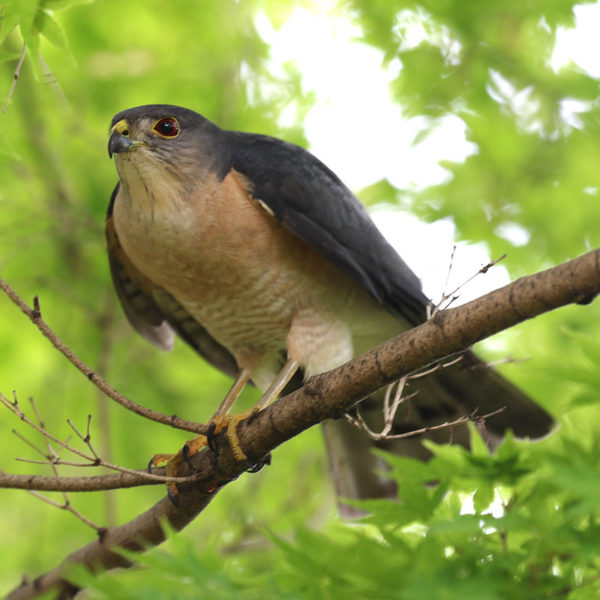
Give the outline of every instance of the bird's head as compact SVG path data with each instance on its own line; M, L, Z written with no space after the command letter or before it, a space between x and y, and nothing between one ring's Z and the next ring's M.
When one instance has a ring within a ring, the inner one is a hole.
M144 181L155 177L174 176L185 186L187 180L196 182L206 173L218 167L218 163L224 156L223 148L224 132L208 120L194 111L173 105L147 105L125 110L114 116L111 123L108 145L109 156L114 157L122 182L126 183L133 169Z

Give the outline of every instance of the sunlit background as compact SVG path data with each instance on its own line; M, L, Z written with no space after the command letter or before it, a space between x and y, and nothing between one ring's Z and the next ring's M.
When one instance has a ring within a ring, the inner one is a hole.
M311 151L333 170L355 192L382 179L401 189L420 189L446 181L451 174L439 163L443 161L459 162L478 150L465 137L465 124L460 118L451 115L439 117L423 139L421 134L426 118L406 116L392 98L389 85L402 67L398 60L386 61L383 52L359 41L360 29L346 16L336 16L333 3L321 2L294 11L284 24L275 29L265 13L259 14L255 21L259 34L270 46L270 70L284 76L286 64L294 63L301 73L303 91L314 94L316 101L303 123ZM376 207L371 213L379 228L419 276L429 297L436 301L461 286L460 295L455 304L463 303L509 282L508 272L500 264L482 276L472 278L481 267L500 257L491 255L484 244L457 243L456 231L450 218L427 224L405 211ZM600 25L600 4L575 6L575 27L560 28L551 61L555 71L572 62L592 76L600 77L600 66L595 49ZM426 17L406 10L407 19L403 21L403 47L416 47L425 40L448 47L449 52L458 52L444 32L427 30L423 24ZM526 113L530 89L517 90L497 73L490 91L498 101L516 105L520 113ZM516 225L504 227L502 234L515 245L526 245L529 239L528 231ZM565 101L563 110L567 121L577 124L577 113L585 107L579 101ZM295 106L292 102L280 115L279 122L285 125L293 122Z
M197 110L224 128L274 135L308 147L358 195L388 239L422 279L426 291L435 301L473 277L485 264L506 254L504 261L461 288L458 302L580 255L600 244L600 101L600 2L573 5L569 0L419 0L344 0L340 1L226 0L218 2L175 0L0 0L0 229L0 273L29 303L38 294L44 318L79 356L123 394L157 411L205 422L230 386L230 379L204 363L181 341L168 355L153 348L130 328L116 300L106 259L103 226L109 195L118 177L106 151L108 125L113 113L146 103L173 103ZM561 425L555 434L536 444L509 442L493 457L479 440L473 456L448 446L439 450L441 463L397 463L403 504L379 503L369 525L347 525L339 519L320 428L313 428L276 449L271 467L226 486L202 515L168 546L170 555L144 572L116 574L106 598L196 598L203 594L217 600L363 600L369 598L420 600L564 598L582 600L598 597L600 542L599 402L600 324L598 304L571 306L531 320L478 345L476 351L552 413ZM92 413L92 440L103 457L128 468L144 468L153 453L176 451L188 435L149 423L111 403L62 358L2 294L0 298L0 393L18 396L25 410L34 396L47 428L62 439L73 437L67 418L83 430ZM85 523L19 490L1 490L0 591L17 586L24 571L35 578L97 535ZM165 496L164 488L153 487L98 494L70 494L71 503L100 526L126 522ZM45 450L43 442L19 420L0 410L1 471L51 475L49 466L14 461L16 457L39 459L39 454L11 433L13 428ZM8 98L24 42L27 50L12 97ZM60 466L60 474L82 475L81 468ZM240 404L245 408L257 398L250 389Z

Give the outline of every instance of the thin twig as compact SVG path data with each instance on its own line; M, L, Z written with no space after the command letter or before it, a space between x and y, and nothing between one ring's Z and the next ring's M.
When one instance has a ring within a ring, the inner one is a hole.
M31 490L27 490L29 494L42 501L56 508L69 512L82 522L98 532L102 531L106 528L97 525L73 507L65 492L62 492L65 502L61 503L54 500L36 491Z
M427 307L427 318L432 319L442 308L445 303L444 309L449 308L459 297L458 292L464 287L481 274L485 274L493 267L506 258L506 254L503 254L500 258L491 261L482 267L475 273L459 285L451 292L443 292L442 296L439 302L435 306L431 301ZM448 284L450 273L452 269L456 249L456 245L454 245L451 256L450 264L444 288L445 291Z
M67 422L75 432L78 436L87 446L93 456L97 461L100 457L96 452L91 442L91 438L90 429L92 417L91 415L88 415L87 426L87 431L85 436L79 431L70 419L67 419Z
M365 432L373 439L377 441L388 440L394 440L408 438L422 435L429 432L437 430L451 428L471 420L470 416L459 417L453 421L447 421L438 425L426 426L418 429L414 429L400 434L393 434L385 433L385 429L380 432L376 432L370 429L359 412L356 412L356 417L346 413L346 419L352 424Z
M409 375L406 379L418 379L432 374L443 368L447 368L456 364L463 360L463 356L462 354L457 357L449 361L445 362L439 362L431 368Z
M43 465L49 465L51 466L58 465L74 467L85 467L96 466L87 462L83 463L73 462L58 458L52 458L49 460L44 460L32 459L21 457L15 457L14 461L21 462L30 464Z
M45 424L41 416L41 414L33 397L29 397L29 401L32 408L40 426L40 427L45 428ZM17 399L16 396L16 393L13 393L13 396L16 402Z
M463 416L451 421L447 421L443 423L424 427L399 434L385 435L372 431L366 424L362 417L358 412L356 418L346 413L346 418L354 425L365 431L371 438L377 441L404 439L425 434L433 431L450 428L450 429L456 426L470 421L474 423L479 430L480 425L487 419L504 411L505 406L492 412L482 416L478 416L474 413L467 416Z
M62 504L55 501L35 491L27 490L31 495L51 505L70 513L86 525L92 528L96 531L100 531L102 529L74 507L65 490L61 492L63 499ZM57 453L52 446L48 438L44 437L46 444L47 452L45 464L49 465L52 470L55 477L59 478L58 464L66 464L59 457ZM32 396L29 400L39 425L42 430L46 431L44 422L35 402ZM14 393L14 403L19 401ZM17 432L12 432L18 435Z
M23 434L14 429L13 428L12 433L17 437L24 443L44 458L43 462L47 464L48 459L53 457L50 457L46 454L32 442L26 438Z
M501 365L508 364L515 364L528 362L529 358L516 358L512 356L508 356L503 358L492 361L489 361L482 364L473 365L468 368L472 370L494 368Z
M52 344L57 349L84 375L107 396L125 408L147 419L176 428L200 434L207 434L207 425L183 419L175 415L167 415L144 407L131 400L119 393L69 349L66 345L43 320L38 296L34 296L34 308L29 307L4 280L0 277L0 288L20 309Z
M2 112L5 113L7 112L8 106L14 94L26 53L26 45L24 42L22 49L20 57L18 61L14 72L13 79L6 102L2 108Z
M383 416L384 414L384 426L382 430L378 435L380 439L388 439L389 434L393 427L395 416L401 404L410 400L418 394L418 390L406 396L403 395L403 391L406 383L410 377L402 377L397 383L393 401L390 406L389 400L392 393L386 393L386 398L384 401ZM356 413L361 419L364 427L366 427L366 423L360 414L358 407ZM393 388L393 384L388 387L388 392Z
M448 289L449 285L450 278L452 271L454 263L454 259L456 252L457 248L457 244L455 242L452 249L449 263L445 281L444 286L444 290Z
M398 439L389 433L393 429L395 416L401 404L407 402L418 394L418 390L407 396L403 396L404 387L408 381L425 377L434 373L441 369L450 367L458 363L464 358L462 354L457 357L446 362L439 362L432 367L406 376L391 384L387 388L384 397L382 412L384 425L380 432L375 432L369 428L360 411L359 407L356 408L353 416L347 414L346 417L351 423L368 433L369 436L376 440L393 439ZM421 429L397 435L401 437L409 437L413 435L420 435L424 431ZM451 427L463 421L451 422L443 425ZM393 401L390 400L395 386L395 390Z
M407 396L403 396L404 387L409 380L421 378L432 374L441 369L453 366L463 359L463 354L459 356L446 362L439 362L432 367L403 377L396 382L389 385L386 390L382 409L384 425L380 432L374 431L369 427L357 406L352 414L346 413L346 419L352 424L365 432L373 439L377 441L402 439L422 435L429 432L449 428L451 433L454 427L469 421L473 422L483 438L487 439L487 432L485 428L485 419L504 411L505 406L484 416L477 416L476 411L470 414L459 417L454 420L435 425L426 426L398 434L390 434L393 428L396 415L400 405L410 400L418 394L418 390ZM390 404L391 394L395 385L396 389L393 400Z
M0 394L0 403L6 407L22 421L39 433L45 438L55 443L70 452L89 462L87 466L99 466L124 473L139 475L139 471L129 469L110 463L104 461L100 458L92 455L89 455L59 439L46 430L40 427L31 421L20 408L17 399L12 402L2 394ZM147 479L156 480L164 482L172 481L181 483L190 481L191 477L170 477L148 473L143 474ZM59 458L57 464L60 464L61 460ZM44 456L44 452L39 452Z
M448 428L452 434L453 428L468 421L473 421L481 436L486 438L485 419L502 412L504 407L483 417L476 416L476 411L467 416L463 415L455 420L411 430L400 434L390 434L394 426L394 421L398 410L401 405L418 395L418 390L407 396L402 396L406 384L409 380L421 378L430 375L443 368L449 368L464 359L462 354L457 357L446 362L439 362L432 367L401 378L387 387L384 397L382 412L384 425L379 433L370 428L361 413L358 405L352 414L346 413L346 418L350 423L367 433L373 439L377 441L402 439L421 435L433 431ZM396 388L392 402L391 397L394 386Z
M423 434L434 431L444 429L451 429L456 426L464 423L470 420L470 416L463 416L451 421L447 421L438 425L425 426L421 428L398 434L388 434L384 437L377 436L374 439L396 440L423 435Z

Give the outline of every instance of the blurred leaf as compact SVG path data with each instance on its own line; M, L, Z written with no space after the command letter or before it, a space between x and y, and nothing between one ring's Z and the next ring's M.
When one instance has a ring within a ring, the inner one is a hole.
M14 0L13 2L8 2L1 5L0 32L0 43L3 43L9 33L19 24L20 14L17 8L17 4Z
M367 206L373 206L379 204L388 204L394 201L397 195L397 190L388 180L381 180L363 189L356 195L360 198L361 202Z
M19 52L9 51L11 50L0 49L0 63L4 63L3 62L16 60L19 58L20 54Z
M59 11L68 9L75 6L93 3L96 0L42 0L43 7L54 11Z
M475 493L473 499L474 504L474 508L477 513L481 513L489 507L492 502L494 498L494 487L491 485L480 484Z
M53 19L51 15L44 11L40 11L36 18L36 26L41 34L49 40L53 44L68 54L71 55L67 39L65 34L61 26L57 21Z

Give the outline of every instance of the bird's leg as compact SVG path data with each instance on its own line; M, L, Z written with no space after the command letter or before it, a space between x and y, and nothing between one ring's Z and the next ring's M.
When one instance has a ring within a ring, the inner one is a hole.
M256 413L266 407L278 397L285 387L296 373L300 365L299 361L292 359L288 359L279 373L269 387L264 393L259 401L256 405L253 410Z
M288 359L281 370L255 406L245 412L229 416L223 410L228 411L231 407L235 398L228 402L228 394L211 420L211 422L216 424L213 434L221 431L226 428L226 434L235 458L240 462L246 460L247 456L241 448L237 434L237 427L240 422L247 418L255 415L277 398L296 372L300 365L299 361L292 359ZM240 378L239 376L230 391L233 391Z
M212 441L215 436L227 427L231 418L227 415L243 390L250 377L250 372L246 369L242 369L216 411L211 418L209 424L209 429L207 433L207 444L214 450Z
M242 392L250 377L250 372L246 369L242 369L212 418L211 421L216 417L228 414L233 405Z

